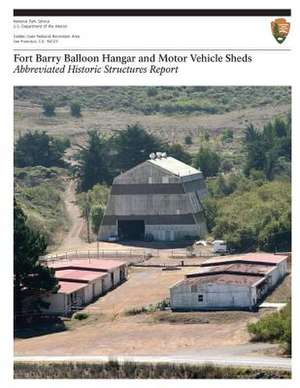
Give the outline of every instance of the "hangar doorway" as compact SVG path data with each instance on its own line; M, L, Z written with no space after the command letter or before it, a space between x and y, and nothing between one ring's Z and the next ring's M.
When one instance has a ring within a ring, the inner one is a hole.
M145 222L142 220L118 220L118 237L122 240L144 240L145 232Z

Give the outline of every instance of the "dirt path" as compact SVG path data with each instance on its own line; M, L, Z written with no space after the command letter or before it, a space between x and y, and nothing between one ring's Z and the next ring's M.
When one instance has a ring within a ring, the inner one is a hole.
M65 193L64 201L70 225L69 231L63 240L58 250L61 251L67 250L74 249L80 246L84 243L80 236L81 231L84 226L84 221L80 214L80 210L75 203L75 193L76 183L72 180L69 185Z

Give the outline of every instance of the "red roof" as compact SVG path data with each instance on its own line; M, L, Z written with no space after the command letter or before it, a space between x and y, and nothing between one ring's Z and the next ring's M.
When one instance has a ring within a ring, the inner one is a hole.
M245 274L253 274L264 275L273 270L274 266L272 266L260 263L232 263L230 262L226 264L214 265L201 267L199 271L187 274L186 276L187 278L194 277L205 274L210 273L230 273L235 272Z
M279 263L283 260L287 259L287 255L279 255L271 254L260 252L256 252L254 253L250 253L242 255L237 255L217 257L208 260L201 264L201 268L203 266L226 264L232 262L243 262L262 263L270 265L275 265Z
M75 281L89 282L106 276L106 274L104 273L94 271L86 270L62 269L64 270L57 269L55 272L55 277L58 279L69 279Z
M205 276L201 276L192 278L185 279L182 283L192 285L198 285L210 283L215 284L227 284L242 285L251 286L258 282L263 280L265 277L258 275L251 275L229 274L214 274L212 273Z
M57 293L61 293L70 294L79 290L85 287L86 285L86 283L72 282L59 281L59 284L60 288Z
M117 260L95 259L76 259L72 260L63 260L47 264L51 267L55 268L85 269L90 270L107 271L112 270L121 266L127 264L126 262Z

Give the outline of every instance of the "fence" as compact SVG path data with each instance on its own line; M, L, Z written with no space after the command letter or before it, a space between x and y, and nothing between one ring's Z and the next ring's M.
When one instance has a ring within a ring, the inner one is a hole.
M48 255L40 257L40 260L46 262L59 260L90 259L94 258L99 259L117 259L124 258L129 259L139 258L143 259L151 257L159 257L159 250L149 249L130 249L128 250L98 250L78 251L80 250L62 252Z

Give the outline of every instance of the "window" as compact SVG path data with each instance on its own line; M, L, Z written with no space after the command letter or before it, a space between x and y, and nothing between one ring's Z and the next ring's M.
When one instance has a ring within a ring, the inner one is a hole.
M201 294L199 295L198 296L198 302L203 302L203 295Z
M162 183L167 184L165 183L169 183L169 177L167 176L163 176L162 179Z
M152 178L153 177L148 177L148 183L151 184L153 183Z
M191 291L192 293L196 293L197 291L197 285L191 285Z

